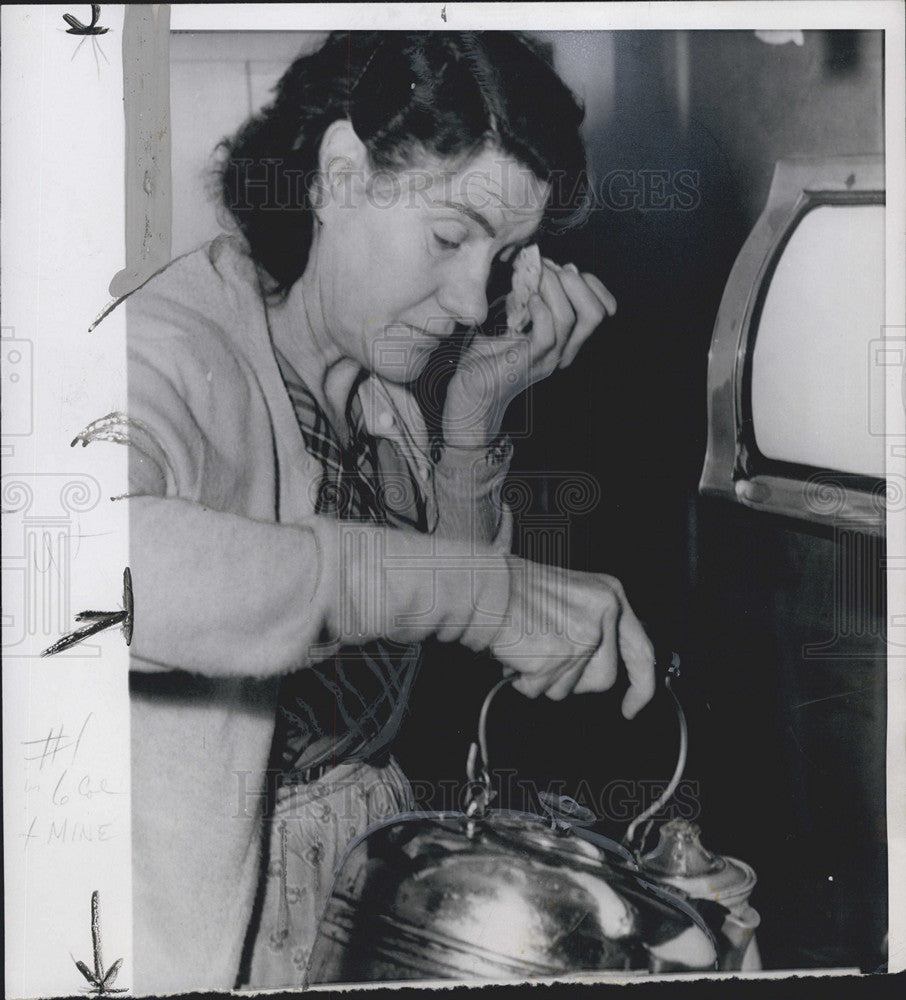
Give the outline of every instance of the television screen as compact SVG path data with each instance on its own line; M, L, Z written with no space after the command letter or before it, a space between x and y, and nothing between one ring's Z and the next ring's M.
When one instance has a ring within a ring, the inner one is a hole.
M751 373L752 422L758 450L768 459L875 477L884 476L884 437L871 433L869 344L881 336L884 322L884 206L880 204L821 204L802 215L778 260L765 297L755 338Z

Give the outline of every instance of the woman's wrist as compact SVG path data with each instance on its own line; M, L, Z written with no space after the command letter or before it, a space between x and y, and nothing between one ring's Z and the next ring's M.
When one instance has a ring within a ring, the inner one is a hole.
M461 400L452 399L448 393L447 404L444 411L442 429L444 441L451 446L464 447L483 447L491 443L499 434L506 408L498 398L491 407L484 401L473 403Z
M488 447L498 436L500 432L500 423L488 421L472 424L461 422L445 421L443 431L443 444L451 448L479 449Z
M513 452L513 442L506 433L498 432L497 434L476 444L454 444L446 441L439 443L433 455L436 475L448 479L460 479L463 473L480 480L493 480L508 468ZM460 491L466 488L463 484Z
M474 448L470 447L439 446L433 455L434 465L433 479L438 508L437 534L488 544L497 543L502 518L501 491L508 472L513 451L512 441L506 435L499 435L487 446Z
M477 545L401 529L380 528L373 525L349 526L349 531L362 533L361 543L342 546L346 562L340 569L341 590L337 606L348 608L347 620L340 625L340 641L361 643L379 637L405 642L420 641L432 635L444 642L459 642L476 651L487 648L503 627L510 599L510 568L506 556L487 545ZM375 587L381 592L376 600Z
M513 442L506 434L499 434L489 442L476 446L440 444L434 453L434 481L439 496L443 496L448 503L473 505L493 496L495 509L498 505L499 492L508 472L513 453Z

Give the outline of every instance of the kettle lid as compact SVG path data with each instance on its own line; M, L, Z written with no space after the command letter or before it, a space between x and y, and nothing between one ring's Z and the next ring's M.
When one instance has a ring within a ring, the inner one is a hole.
M674 819L661 826L659 844L641 859L644 869L663 875L693 877L709 874L721 870L723 859L713 854L702 845L700 838L701 831L697 825L683 819Z
M661 826L659 844L640 859L642 869L698 898L733 897L750 893L756 881L754 871L741 861L712 853L700 841L701 830L697 825L682 819L675 819Z

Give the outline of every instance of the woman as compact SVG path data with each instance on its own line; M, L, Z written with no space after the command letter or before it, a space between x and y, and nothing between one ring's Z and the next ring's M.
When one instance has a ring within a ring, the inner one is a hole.
M221 173L224 199L240 230L174 262L129 298L129 335L129 436L131 561L135 607L132 672L135 989L144 992L300 983L334 863L350 837L384 814L410 806L407 782L388 752L419 664L419 642L430 637L494 654L526 696L609 689L622 660L631 681L622 709L630 718L650 699L654 688L652 649L618 582L611 577L539 568L508 555L509 515L497 503L511 447L498 433L507 404L530 384L567 365L616 303L596 277L544 260L538 292L528 300L531 329L516 339L484 334L490 270L531 242L542 225L576 219L586 202L579 108L535 44L507 33L340 33L287 70L273 102L228 145ZM432 441L410 389L437 348L457 337L463 345L444 400L440 441ZM555 602L567 628L544 630Z

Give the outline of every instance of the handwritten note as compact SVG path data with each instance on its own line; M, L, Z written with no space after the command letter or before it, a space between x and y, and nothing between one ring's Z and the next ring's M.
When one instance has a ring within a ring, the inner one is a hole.
M109 776L92 773L85 762L91 752L85 743L104 737L99 723L91 712L78 723L61 723L52 727L44 733L23 741L26 782L26 828L23 835L25 850L54 847L63 844L109 841L117 835L116 807L110 808L108 802L123 792Z

